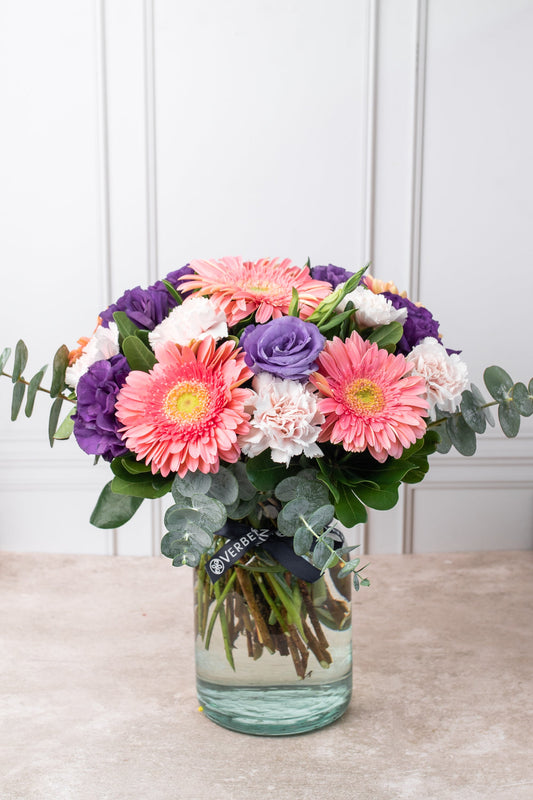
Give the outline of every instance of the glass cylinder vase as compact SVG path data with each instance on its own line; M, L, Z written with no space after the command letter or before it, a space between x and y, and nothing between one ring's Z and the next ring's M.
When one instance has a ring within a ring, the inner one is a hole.
M352 687L351 598L351 577L338 578L340 566L332 567L312 584L300 579L269 558L256 556L245 565L239 564L229 568L213 585L202 562L195 572L195 614L197 691L201 708L208 718L229 729L256 735L284 735L301 733L325 726L341 716L350 702Z

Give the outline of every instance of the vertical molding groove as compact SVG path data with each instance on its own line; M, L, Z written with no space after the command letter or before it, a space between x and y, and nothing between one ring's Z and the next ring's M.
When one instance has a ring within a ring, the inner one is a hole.
M409 296L415 300L419 298L421 278L421 240L422 218L422 197L424 130L427 38L428 0L418 0L416 22L416 46L414 80L413 115L412 170L411 193L411 210Z
M146 185L146 221L147 243L147 283L153 283L159 278L158 259L157 181L156 100L155 65L154 0L143 0L144 12L143 26L144 42L144 90L145 112L145 163ZM151 504L150 514L151 530L151 552L154 556L160 553L160 544L162 525L162 505L161 500L154 500Z
M98 139L100 241L100 282L101 304L102 308L108 307L112 299L110 194L109 169L108 95L107 88L107 52L105 0L96 0L95 5L96 82ZM108 550L113 556L118 554L118 536L117 529L109 531Z
M421 256L423 169L426 76L428 0L418 0L416 15L415 63L413 81L413 128L412 151L411 200L411 219L409 265L409 296L416 301L420 295L421 275ZM412 486L404 485L404 505L401 548L401 553L411 553L413 545L414 505L414 492Z
M377 57L378 35L378 0L367 0L366 21L366 43L363 79L364 83L364 117L362 143L362 184L363 190L362 194L361 243L361 264L366 264L372 261L374 250L375 207L376 113L377 97ZM363 525L361 540L361 553L367 553L369 548L370 526L368 521Z

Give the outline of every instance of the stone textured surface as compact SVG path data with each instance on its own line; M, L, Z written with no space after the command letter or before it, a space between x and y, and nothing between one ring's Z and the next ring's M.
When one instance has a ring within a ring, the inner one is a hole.
M144 558L0 554L1 671L0 797L5 800L246 800L250 798L364 800L531 800L533 796L533 656L532 603L533 552L373 556L367 572L373 585L354 597L355 694L350 709L340 721L318 732L283 739L249 737L217 727L198 712L194 685L191 571L173 569L167 560Z

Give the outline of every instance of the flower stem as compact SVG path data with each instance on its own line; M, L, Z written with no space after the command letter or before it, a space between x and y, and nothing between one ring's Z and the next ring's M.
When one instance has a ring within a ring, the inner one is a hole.
M221 592L217 581L214 585L215 589L216 603L212 613L205 637L205 648L209 649L210 642L215 621L230 590L235 582L236 577L236 573L234 572L227 581L226 585ZM227 625L227 617L226 620L226 630L229 632ZM225 612L223 612L225 618Z
M76 400L69 397L60 393L57 397L72 403L75 404ZM29 387L30 383L21 377L17 378L17 382L22 383ZM40 386L37 387L37 391L41 391L50 395L50 390L44 388ZM0 372L0 376L4 376L12 379L13 376L3 371Z

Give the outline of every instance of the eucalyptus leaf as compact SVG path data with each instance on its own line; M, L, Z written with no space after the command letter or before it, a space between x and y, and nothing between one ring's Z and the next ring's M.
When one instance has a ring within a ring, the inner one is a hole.
M14 356L14 364L12 378L12 382L16 383L21 376L27 363L28 357L28 350L24 341L21 338L17 343Z
M172 487L172 493L175 500L182 497L191 497L194 495L199 495L207 494L211 487L212 482L212 478L211 474L207 474L197 471L195 472L188 472L182 477L176 474Z
M514 403L521 416L528 417L533 414L533 397L531 397L525 384L519 382L513 386L512 397Z
M65 375L69 360L69 351L66 345L61 345L56 352L53 359L52 370L52 380L50 390L50 396L53 398L58 396L65 386Z
M497 366L492 366L485 369L483 377L487 389L493 398L499 402L503 401L509 397L509 392L513 385L513 381L506 371Z
M505 402L498 405L498 417L501 428L506 437L513 438L518 434L520 427L520 414L514 403L510 402Z
M285 504L279 514L277 520L278 529L280 534L284 536L292 536L296 528L300 527L302 517L305 519L320 507L321 503L314 500L308 497L299 496Z
M476 434L467 424L461 415L455 415L448 418L446 423L447 431L454 447L464 456L470 456L474 454L476 450Z
M44 365L31 379L29 383L28 388L25 410L25 416L30 417L33 411L36 395L43 377L47 369L47 365Z
M202 495L195 495L191 497L184 497L177 499L175 504L168 509L165 515L165 525L169 531L182 529L184 522L196 524L210 533L215 533L223 527L227 518L226 510L223 504L213 498Z
M257 503L260 495L257 492L253 497L246 500L238 501L230 506L226 509L228 518L235 520L240 520L254 513L257 508Z
M90 518L91 525L103 529L111 529L120 527L128 521L135 513L142 503L142 498L114 494L111 488L111 482L108 482L102 491Z
M307 497L311 499L316 498L319 505L327 503L329 499L329 493L327 488L316 480L316 471L311 477L308 470L305 475L300 474L283 479L275 488L275 496L282 502L287 502L299 496Z
M302 526L295 530L293 540L293 546L294 552L298 555L303 555L309 552L314 540L313 532L306 527Z
M170 558L174 558L178 553L178 549L184 545L191 546L201 551L210 547L212 543L213 539L212 535L198 526L192 523L188 523L180 533L168 533L162 538L161 545L161 550L162 554Z
M479 434L485 433L487 421L484 412L479 407L472 392L466 389L462 394L460 409L463 417L467 425L474 431Z
M332 555L331 550L333 547L334 541L329 537L325 537L317 542L312 554L312 560L314 565L321 570L326 569Z
M255 497L257 491L255 487L251 482L248 477L245 464L238 460L236 463L231 465L230 468L236 479L238 484L238 488L239 498L243 501L249 500Z
M475 384L471 384L470 389L476 403L479 407L485 406L487 402L481 392ZM495 427L495 420L490 408L486 407L482 408L483 412L488 423L491 427Z
M327 503L311 513L309 517L306 520L307 523L316 533L321 534L324 529L332 522L334 516L335 510L333 506Z
M24 397L26 388L26 384L20 382L16 382L13 387L12 399L11 408L11 420L14 421L17 419Z
M11 348L7 347L2 351L2 352L0 356L0 373L4 368L8 361L11 354Z
M440 440L437 446L437 452L444 454L448 453L452 446L452 442L450 437L445 423L443 423L436 429L440 439Z
M229 469L221 466L218 472L212 475L212 482L208 494L221 502L226 506L232 506L239 498L239 485L236 478Z
M61 410L63 403L63 397L56 397L51 407L50 411L48 428L49 442L52 448L54 443L54 438L58 425L59 418Z

